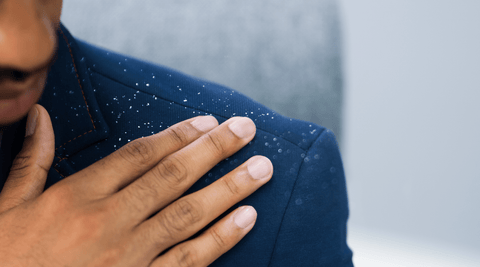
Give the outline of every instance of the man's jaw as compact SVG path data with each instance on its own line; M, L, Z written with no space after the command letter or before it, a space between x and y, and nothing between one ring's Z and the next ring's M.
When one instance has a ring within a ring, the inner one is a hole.
M48 68L29 77L28 76L28 81L24 81L20 83L17 83L9 81L0 83L0 125L9 125L19 120L24 117L35 103L37 103L41 96L45 85L48 72Z

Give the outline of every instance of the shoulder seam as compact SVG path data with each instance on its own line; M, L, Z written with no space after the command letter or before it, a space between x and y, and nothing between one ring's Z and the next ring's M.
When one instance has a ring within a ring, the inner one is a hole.
M135 90L145 94L152 95L154 95L152 93L141 90L141 88L135 88L109 76L105 74L95 71L92 68L91 71L99 75L116 82L125 86L133 90ZM159 98L169 102L172 102L177 105L195 110L201 111L207 114L209 114L213 115L227 119L230 117L226 117L215 113L209 112L204 111L204 110L185 105L173 101L165 98L164 97L155 95ZM312 140L311 144L309 145L308 149L305 150L294 143L293 142L278 135L270 132L263 129L257 129L259 128L256 129L270 134L276 137L280 138L304 151L308 151L318 137ZM323 128L319 135L320 136L326 128Z
M281 230L286 213L286 212L291 201L292 200L293 192L296 186L298 179L300 173L302 168L305 161L303 159L302 161L298 169L298 170L293 187L292 187L290 196L284 211L281 219L279 228L276 236L275 239L274 245L272 250L268 266L270 267L275 251L276 246L277 244L278 236ZM315 142L320 139L322 135L326 132L326 128L324 128L318 135L310 145L306 151L305 149L306 153L307 154Z

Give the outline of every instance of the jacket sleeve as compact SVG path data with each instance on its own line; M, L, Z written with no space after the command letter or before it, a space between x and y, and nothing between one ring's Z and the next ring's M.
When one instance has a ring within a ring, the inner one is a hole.
M348 215L348 206L345 177L342 163L337 143L334 134L329 130L325 130L310 147L304 157L283 218L269 266L339 266L343 267L352 266L352 253L346 243L346 226Z

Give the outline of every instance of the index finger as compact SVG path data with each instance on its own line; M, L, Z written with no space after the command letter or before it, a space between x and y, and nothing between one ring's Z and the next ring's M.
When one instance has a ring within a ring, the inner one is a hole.
M200 116L176 124L161 132L154 135L134 140L121 148L107 157L93 164L75 175L69 182L74 183L76 189L90 194L105 195L113 194L133 181L148 171L158 163L163 158L181 149L219 125L217 121L213 116Z

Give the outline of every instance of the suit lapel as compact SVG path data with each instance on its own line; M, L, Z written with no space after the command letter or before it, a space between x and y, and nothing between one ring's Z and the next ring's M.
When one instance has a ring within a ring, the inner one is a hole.
M46 108L50 115L55 135L55 157L52 168L59 173L62 177L71 174L67 167L62 171L60 165L64 165L70 156L95 143L106 138L109 132L109 129L98 107L93 88L89 78L89 72L85 63L86 59L78 47L74 39L62 24L58 32L57 58L50 71L45 90L39 103Z

